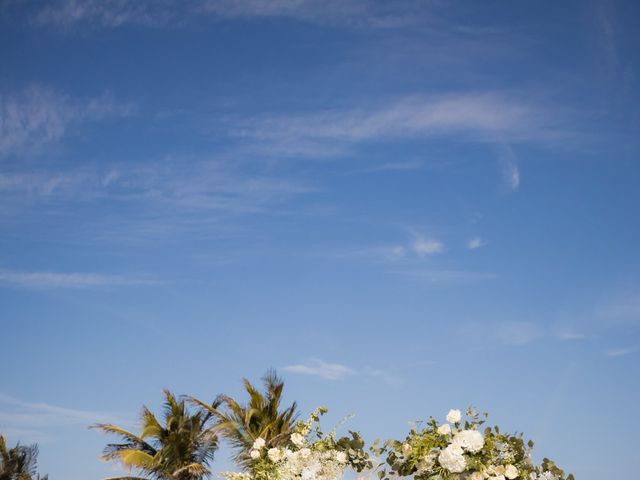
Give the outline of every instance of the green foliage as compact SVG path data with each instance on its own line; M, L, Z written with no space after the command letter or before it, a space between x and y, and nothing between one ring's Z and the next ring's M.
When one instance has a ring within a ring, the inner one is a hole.
M211 474L207 467L211 462L218 447L218 438L211 428L213 424L213 415L200 411L191 414L183 400L178 401L170 391L164 390L165 399L162 424L147 407L143 407L141 415L142 433L138 435L116 426L108 424L97 424L92 427L120 437L124 443L108 444L104 451L102 458L108 461L117 461L129 468L135 470L144 477L160 480L199 480ZM134 478L129 476L120 478L121 480Z
M215 432L219 432L230 444L236 450L235 459L240 465L246 466L252 463L249 453L256 439L263 438L268 446L279 446L286 443L292 431L298 415L296 402L283 409L281 405L284 383L273 370L269 370L263 378L264 392L260 392L249 380L243 379L244 386L249 398L247 403L242 404L227 395L222 395L211 405L189 396L190 401L199 406L203 411L213 415L216 419Z
M298 421L286 440L277 446L269 445L260 437L252 444L249 454L249 459L244 465L245 472L240 474L234 473L224 473L225 477L230 480L296 480L307 474L316 480L331 480L342 478L343 472L349 468L359 472L372 467L372 461L365 448L365 443L358 432L349 431L349 435L337 437L335 429L327 434L323 433L320 426L320 417L328 410L321 406L313 412L307 421Z
M541 465L535 466L530 458L534 442L525 440L522 434L511 434L502 432L498 426L482 428L488 414L481 415L470 407L467 411L467 419L463 422L439 425L432 416L423 427L421 423L411 429L403 441L389 440L380 445L375 443L371 451L385 461L378 473L379 479L388 480L393 476L407 477L411 476L418 480L473 480L485 478L498 478L558 480L574 480L573 474L568 476L549 459L544 459ZM441 456L446 449L449 455L457 456L459 463L447 463L447 459ZM461 438L473 431L475 445L469 445Z
M382 480L409 477L419 480L575 480L572 474L567 475L552 461L545 458L539 466L533 463L531 455L534 444L520 433L512 434L504 432L497 426L486 426L487 414L480 414L471 408L467 409L465 419L458 410L452 410L447 417L449 423L440 424L431 416L428 421L416 423L403 440L376 441L367 452L361 435L353 430L339 437L335 428L326 434L321 430L320 419L328 410L324 407L317 408L306 421L298 420L297 406L295 402L285 408L281 406L284 382L271 370L263 378L263 391L244 378L244 387L248 397L246 403L241 403L226 395L220 395L210 404L188 396L189 403L198 407L195 413L189 411L183 399L179 401L166 390L163 422L159 421L151 411L144 406L141 414L142 432L138 435L114 425L100 424L94 427L121 437L122 443L110 444L104 449L103 459L118 461L146 478L157 480L200 480L210 475L208 467L218 446L218 438L223 437L235 450L235 459L242 472L226 472L221 475L229 480L339 480L347 469L360 473L372 471ZM32 477L4 476L0 480L32 480ZM139 477L128 476L113 480L139 480Z
M41 477L37 472L37 467L38 445L30 445L26 446L18 444L12 448L8 448L5 437L0 434L0 480L47 480L48 476Z

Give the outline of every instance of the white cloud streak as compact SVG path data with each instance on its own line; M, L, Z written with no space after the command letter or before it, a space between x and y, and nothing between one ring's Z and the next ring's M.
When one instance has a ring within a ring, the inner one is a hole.
M319 359L310 359L308 362L304 363L289 365L282 368L285 371L292 373L300 374L304 375L317 376L327 380L341 380L348 376L356 375L358 373L351 368L345 365L337 363L331 363L325 362Z
M167 25L170 21L179 19L178 3L171 0L155 0L151 2L142 0L55 0L38 10L31 22L37 26L54 26L67 29L73 26L88 25L109 28L114 28L130 24L153 27ZM191 4L188 0L184 5Z
M609 349L605 351L605 355L609 357L617 357L626 356L640 351L640 346L633 346L631 347L621 348Z
M84 203L98 201L102 204L108 201L140 207L132 210L146 212L148 216L168 226L169 219L180 219L185 222L189 213L214 212L215 216L198 216L192 220L197 224L234 216L272 211L273 206L294 196L311 192L315 189L296 180L244 171L229 163L213 161L183 161L170 159L156 162L152 165L113 165L106 169L83 167L67 169L24 171L0 173L0 217L4 211L9 214L32 212L37 215L43 212L42 206L59 206L79 202ZM145 219L135 219L140 225Z
M467 248L470 250L474 250L482 247L486 245L486 242L480 237L477 236L470 239L467 244Z
M502 322L495 325L494 329L494 333L498 341L506 345L517 346L521 346L526 345L544 336L544 330L537 324L530 322Z
M628 325L640 325L640 294L636 292L625 292L617 295L598 309L598 316L611 326Z
M338 25L354 28L364 27L381 28L392 28L414 23L420 18L425 16L425 11L412 1L396 1L392 6L370 0L173 0L55 0L38 11L33 19L33 24L41 26L54 26L68 29L72 27L85 25L106 28L115 28L127 25L137 25L149 27L176 26L204 18L215 20L277 17L286 18L309 23L325 25Z
M415 253L420 257L430 256L444 252L444 247L443 243L437 240L420 236L419 236L414 239L412 246Z
M12 434L24 441L41 441L48 438L47 430L51 428L78 426L85 427L95 423L114 423L122 425L132 424L132 419L128 419L118 414L68 408L41 402L28 402L0 392L0 424L7 435Z
M519 188L521 181L521 176L516 155L512 147L504 142L498 145L498 156L502 165L502 171L504 182L507 187L510 191L514 191Z
M26 272L6 270L0 270L0 285L28 288L48 289L55 288L85 288L108 287L158 285L159 281L151 278L139 277L133 277L118 275L110 275L95 273L72 273L50 272Z
M105 95L96 98L84 99L75 99L46 87L34 85L16 93L0 92L0 158L9 154L18 153L26 149L30 150L62 138L70 126L88 122L97 121L107 117L128 115L133 110L131 106L117 104L111 96Z
M419 96L409 97L375 108L332 110L314 114L261 118L237 127L233 132L242 139L254 141L265 152L287 156L335 156L343 153L357 143L388 141L400 139L419 139L448 136L455 136L464 141L495 142L554 142L567 135L543 109L503 95L492 93L464 93L427 97ZM508 182L515 190L521 181L513 156L509 159ZM509 153L509 147L505 147L505 155Z
M563 330L556 333L556 337L561 340L566 341L582 341L586 340L591 337L585 333L580 332L571 330Z
M356 173L365 173L388 172L400 172L420 170L424 167L424 162L418 161L400 161L396 162L388 162L368 168L356 171Z
M542 326L536 323L525 321L496 321L498 322L472 323L465 325L461 328L461 333L470 338L483 343L497 343L505 346L520 347L528 345L544 337L546 332Z
M434 284L445 284L463 282L468 282L486 280L492 280L497 278L497 274L490 272L484 272L460 270L448 269L431 269L411 268L413 269L399 270L393 272L404 275L423 281Z

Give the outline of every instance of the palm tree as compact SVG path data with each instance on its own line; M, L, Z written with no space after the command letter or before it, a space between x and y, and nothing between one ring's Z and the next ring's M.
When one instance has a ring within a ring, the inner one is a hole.
M0 480L46 480L48 476L40 477L37 473L37 465L38 445L23 446L19 444L12 448L8 448L4 436L0 435Z
M126 466L139 472L141 477L130 476L116 477L111 480L131 480L143 478L150 478L158 480L199 480L210 474L208 468L218 447L218 439L210 424L214 417L210 413L201 411L191 414L183 400L178 401L170 391L164 390L165 399L163 416L164 426L145 405L141 414L142 432L138 435L111 424L97 424L92 427L121 437L125 441L107 445L101 458L108 461L119 461Z
M190 401L202 408L202 410L217 417L217 422L213 430L222 434L237 451L234 458L240 465L247 466L250 462L249 453L256 438L262 438L266 441L266 445L272 447L286 443L298 416L297 406L295 402L285 409L280 409L284 382L273 370L269 370L262 379L265 393L261 392L245 378L243 382L246 391L249 395L249 401L245 404L241 404L229 396L223 395L219 396L213 404L208 404L189 396ZM225 406L224 411L217 407L221 404Z

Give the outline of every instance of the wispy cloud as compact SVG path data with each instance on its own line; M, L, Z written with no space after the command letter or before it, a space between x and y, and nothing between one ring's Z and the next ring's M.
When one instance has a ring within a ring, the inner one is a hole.
M368 246L341 250L327 255L331 258L336 258L342 260L348 260L382 266L387 268L388 273L405 276L423 282L442 285L463 282L469 282L496 279L497 275L492 272L472 271L455 268L448 268L440 262L436 265L425 268L435 261L434 256L441 254L445 251L444 242L412 231L409 240L404 243L386 245Z
M338 380L343 379L348 376L356 375L358 373L355 370L345 365L337 363L329 363L319 359L311 359L305 363L295 364L282 367L283 370L288 372L306 375L317 376L329 380Z
M530 343L541 338L544 334L544 330L537 324L530 322L502 322L495 325L494 330L497 339L502 343L506 345L520 346L529 344Z
M466 270L444 269L409 268L402 270L393 270L393 272L399 274L414 278L414 279L434 284L446 284L464 282L469 282L487 280L492 280L497 278L497 274L491 272L473 271Z
M435 362L430 360L417 361L400 365L385 366L384 368L373 367L369 365L358 370L342 364L324 362L323 360L317 359L311 359L306 362L283 367L283 370L294 373L319 377L328 380L341 380L347 377L357 375L366 377L370 377L376 381L380 381L392 387L397 388L404 384L406 380L405 377L410 370L418 369L422 370L435 364Z
M0 195L12 196L13 200L26 199L51 199L57 197L67 197L81 193L86 200L87 189L104 186L99 177L86 170L74 170L76 171L63 172L29 171L0 173Z
M298 179L267 172L261 175L254 166L250 171L230 162L190 159L167 158L151 164L115 164L99 167L86 166L63 169L48 169L44 168L0 173L0 217L14 218L18 215L46 215L48 211L60 211L61 207L67 209L77 204L104 205L108 202L129 206L126 213L116 218L111 217L100 231L103 235L111 231L118 232L119 238L129 237L143 229L153 235L195 229L207 228L224 222L228 224L243 215L273 214L293 197L314 192L316 188Z
M425 360L401 365L395 365L379 368L368 366L364 368L364 373L377 381L381 381L386 384L394 388L399 388L407 382L407 377L413 376L410 370L418 369L423 372L425 368L433 366L436 362L429 360Z
M77 288L108 287L146 285L156 285L160 283L157 279L145 277L134 277L118 275L110 275L94 273L72 273L50 272L26 272L6 270L0 270L0 285L21 287L26 288Z
M516 190L520 187L521 177L520 170L518 166L517 158L511 146L507 144L500 144L498 149L499 153L499 158L502 164L503 177L506 185L512 192Z
M141 0L54 0L37 11L31 20L33 24L39 26L51 25L64 28L81 25L113 28L131 24L156 27L166 25L171 21L178 21L184 14L184 9L179 8L179 3L172 0L147 1ZM194 3L188 0L184 4L188 6Z
M112 96L104 95L96 98L78 99L62 94L43 86L31 86L16 93L0 92L0 158L5 155L39 147L46 143L58 140L62 137L70 126L86 122L97 121L110 116L120 116L130 114L132 110L131 106L116 103Z
M536 323L525 321L498 321L496 322L470 323L462 326L460 330L463 334L480 342L487 343L496 343L504 345L517 347L527 345L544 337L545 335L545 329L540 325Z
M617 348L609 349L605 351L605 355L611 357L615 357L626 356L640 351L640 346L630 346L632 347Z
M361 260L367 262L380 263L397 262L407 257L408 253L408 248L404 245L367 246L355 248L343 249L336 252L331 252L327 257L343 260Z
M597 313L600 318L610 325L640 325L640 294L634 291L617 294L607 301L605 304L598 308Z
M424 168L424 162L420 161L398 161L396 162L388 162L377 165L367 168L359 170L355 173L365 173L388 172L405 172L419 170Z
M444 251L444 244L440 241L430 238L426 238L422 236L417 236L414 240L412 244L413 251L420 257L424 257L441 253Z
M467 248L470 250L474 250L482 247L486 245L486 243L481 237L477 236L470 239L467 244Z
M425 16L424 8L420 9L415 2L401 0L389 5L371 0L187 0L180 1L170 0L149 1L133 0L55 0L37 12L33 20L36 25L52 25L67 28L79 25L86 25L109 28L114 28L129 24L153 27L181 24L201 18L224 19L282 17L317 24L339 25L356 28L360 27L391 28L414 23Z
M28 402L0 392L0 424L7 435L14 434L23 441L42 441L48 438L48 430L52 428L76 426L86 427L94 423L113 423L124 425L133 423L131 418L114 413L67 408L40 402Z
M403 261L413 261L439 254L444 252L444 244L442 241L416 233L411 233L411 239L403 243L387 245L370 246L348 249L332 253L331 257L367 260L375 262L397 263Z
M594 4L595 10L595 15L596 29L600 50L605 61L606 66L613 69L617 67L619 63L619 56L616 38L616 19L614 2L598 2Z
M408 97L373 108L359 108L327 111L314 114L259 118L251 122L241 124L232 132L247 141L251 140L264 151L279 155L302 156L334 156L344 152L357 143L450 136L466 141L493 142L552 142L566 137L569 133L558 125L558 119L542 108L518 99L494 93L462 93L429 97L421 96ZM509 181L515 189L519 183L519 175L512 160Z
M561 330L556 332L555 336L559 339L565 341L583 341L589 339L591 336L585 333L577 331L571 330Z

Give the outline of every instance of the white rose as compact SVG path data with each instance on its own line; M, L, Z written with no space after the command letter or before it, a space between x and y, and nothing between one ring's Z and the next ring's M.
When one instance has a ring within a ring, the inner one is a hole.
M557 480L557 477L552 473L548 471L544 471L538 478L540 480Z
M505 477L510 480L512 480L518 477L519 473L517 469L514 465L507 465L505 469Z
M293 444L299 447L303 445L305 443L305 439L304 436L299 433L295 432L296 433L291 434L290 438Z
M453 439L453 443L470 452L474 453L480 451L484 445L484 439L482 434L476 430L464 430L455 434Z
M274 462L278 462L282 457L282 455L281 451L277 448L272 448L268 450L268 456L270 460Z
M250 457L255 460L256 458L257 460L260 456L260 451L255 449L252 449L250 453Z
M453 473L460 473L464 471L466 467L466 461L461 447L455 444L451 444L441 451L438 457L438 460L441 466Z
M432 469L434 465L436 456L432 453L430 453L423 457L422 459L417 466L419 474L424 472Z
M451 433L451 428L449 424L444 424L437 428L438 433L442 435L447 435Z
M456 409L451 409L448 413L446 417L446 420L451 423L458 423L461 419L461 411Z
M256 439L253 444L253 448L254 450L258 450L262 449L265 445L266 441L262 438L260 437Z
M313 469L309 467L305 467L301 472L301 476L302 480L313 480L315 477L317 472Z
M302 448L299 452L301 458L308 458L311 454L311 450L308 448Z
M344 452L341 451L336 453L336 459L338 462L343 464L347 462L347 454Z

